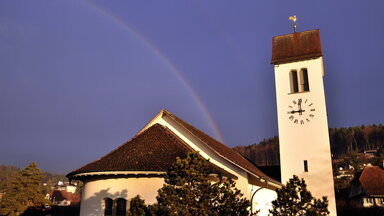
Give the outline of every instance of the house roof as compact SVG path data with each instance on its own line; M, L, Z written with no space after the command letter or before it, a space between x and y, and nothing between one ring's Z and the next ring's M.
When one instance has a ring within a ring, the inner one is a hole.
M361 185L367 194L372 196L379 195L384 195L384 170L377 166L374 166L370 167L365 167L361 174L359 178L359 181Z
M146 172L150 171L161 172L166 172L171 165L175 162L176 157L185 158L189 152L193 151L193 149L166 127L159 124L154 124L146 130L138 134L130 140L103 157L97 160L67 174L67 178L76 178L75 175L83 173L90 173L107 174L112 172L131 171L142 171ZM219 167L212 164L213 167L217 172L229 177L236 179L237 177Z
M205 144L210 148L220 155L228 160L244 169L250 173L263 178L276 184L281 185L281 183L270 177L265 174L261 171L255 166L237 152L220 142L213 138L191 125L166 110L162 110L163 114L167 115L173 119L185 128L191 133L193 134Z
M63 200L71 201L71 203L79 203L80 201L80 194L71 193L66 191L58 190L54 190L50 192L49 193L49 194L52 200L59 201L65 201Z
M273 37L272 42L272 57L271 64L278 64L297 61L299 60L315 58L322 56L322 51L320 37L320 32L318 28L314 30L300 32L279 36Z

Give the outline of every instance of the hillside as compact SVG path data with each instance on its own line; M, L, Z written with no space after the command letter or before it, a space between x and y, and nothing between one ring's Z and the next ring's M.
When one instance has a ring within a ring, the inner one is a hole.
M374 125L360 126L345 128L330 128L329 130L331 149L334 158L339 158L344 155L356 152L362 152L368 149L384 149L384 125ZM242 155L260 166L279 165L279 144L278 137L274 137L269 139L264 140L259 143L246 146L235 146L233 149Z
M0 193L4 191L7 181L11 176L19 172L20 168L13 166L4 165L0 165ZM43 183L45 183L44 192L48 192L52 186L53 187L58 181L62 181L64 182L69 180L65 177L65 175L54 174L46 172L43 172L44 176Z
M275 136L275 137L264 140L257 144L252 144L248 146L237 146L233 148L236 151L246 158L258 165L261 166L279 165L280 164L279 151L279 140L277 136Z

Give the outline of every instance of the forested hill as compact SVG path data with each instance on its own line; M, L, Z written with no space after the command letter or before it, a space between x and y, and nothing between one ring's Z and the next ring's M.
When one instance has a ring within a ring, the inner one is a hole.
M384 149L384 125L372 125L343 128L329 128L331 148L332 153L334 158L337 158L345 154L356 152L362 152L368 149ZM279 165L279 144L278 137L274 137L269 139L264 140L257 144L252 144L248 146L238 146L233 148L234 150L255 163L260 166L273 165Z
M248 146L237 146L233 148L233 149L239 153L244 157L252 161L256 164L260 166L276 165L280 164L279 161L279 143L278 138L277 136L266 140L264 140L257 144L252 144Z

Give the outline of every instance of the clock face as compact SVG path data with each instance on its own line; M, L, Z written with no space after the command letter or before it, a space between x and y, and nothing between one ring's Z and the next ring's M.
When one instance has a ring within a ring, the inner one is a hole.
M310 123L313 119L315 117L315 113L316 109L315 110L315 105L307 99L299 98L297 100L293 100L289 105L287 115L288 113L288 118L292 123L300 125L304 125Z

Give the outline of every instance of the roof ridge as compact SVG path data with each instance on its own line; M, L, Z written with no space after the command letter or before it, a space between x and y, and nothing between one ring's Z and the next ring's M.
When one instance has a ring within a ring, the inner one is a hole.
M212 139L226 146L226 145L222 143L216 139L207 134L196 127L184 121L169 111L165 109L163 109L164 113L169 115L171 118L177 122L184 128L193 134L191 131L178 121L181 121L196 130L197 130L205 135L210 137ZM196 136L196 138L197 138L201 141L205 143L207 143L199 137Z

